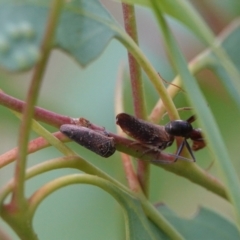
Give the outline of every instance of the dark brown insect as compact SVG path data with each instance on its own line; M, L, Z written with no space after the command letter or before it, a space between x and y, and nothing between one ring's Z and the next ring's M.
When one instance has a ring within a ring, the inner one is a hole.
M85 127L69 124L65 124L60 127L61 132L72 140L101 156L106 158L111 156L115 151L116 150L114 141L112 137L108 137L107 135L102 132L98 132Z
M195 162L195 158L191 150L197 150L203 148L205 145L200 129L193 129L191 124L195 119L193 116L186 121L180 120L172 121L164 126L153 124L124 113L121 113L116 116L116 122L122 129L125 133L137 140L141 143L152 146L156 147L160 151L172 145L175 136L179 136L184 138L183 142L179 147L177 152L175 161L177 160L185 144ZM193 144L192 149L190 147L187 141L188 137L193 140Z
M167 133L164 126L153 124L137 118L128 114L124 113L121 113L116 116L116 124L119 125L126 134L142 143L153 146L161 150L165 149L167 147L171 146L174 140L174 136Z

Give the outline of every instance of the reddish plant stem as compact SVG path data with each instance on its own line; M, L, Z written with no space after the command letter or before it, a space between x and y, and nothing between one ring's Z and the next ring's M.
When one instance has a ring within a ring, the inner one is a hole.
M30 154L38 151L49 146L50 146L50 144L47 140L42 137L38 137L38 138L31 140L28 145L28 151L27 149L28 154ZM15 160L17 155L18 149L18 147L16 147L0 155L0 169L5 166L9 164ZM63 142L66 141L66 136L59 132L56 132L51 134Z
M141 74L141 70L137 62L133 56L129 52L128 55L130 74L133 100L135 116L142 119L146 119L146 112L145 107L143 86ZM137 29L136 25L135 10L133 5L122 3L125 30L134 41L138 44ZM146 196L148 196L149 174L149 163L141 161L138 161L137 172L138 179ZM129 166L128 164L124 166Z
M57 128L64 124L72 124L74 123L73 119L67 116L64 116L50 111L39 107L35 107L34 110L34 119L48 124L56 127ZM24 108L27 104L23 101L13 97L1 91L0 94L0 104L12 110L22 113Z
M109 136L114 138L117 150L137 158L141 157L142 161L149 161L153 164L161 167L168 171L169 171L183 177L185 177L189 180L211 191L226 199L228 199L225 189L221 182L216 178L212 176L205 171L201 169L199 169L197 165L192 163L185 163L179 160L178 163L174 162L175 156L167 153L161 152L157 152L148 148L148 146L142 145L129 139L122 137L112 133L108 132ZM46 147L51 145L44 139L41 137L30 141L29 146L29 154L39 150ZM124 171L130 171L126 174L128 179L129 185L131 187L132 191L139 192L139 186L136 181L134 172L131 169L131 167L126 167ZM16 157L16 149L12 149L12 150L0 156L1 167L13 161ZM70 139L64 135L59 132L57 132L53 135L64 142L70 141ZM101 127L94 124L90 124L89 127L90 129L100 131ZM129 160L124 159L122 164L130 164ZM105 128L102 128L102 132L106 133Z
M223 186L217 179L211 176L205 172L201 170L194 164L190 163L190 165L186 166L180 163L169 164L162 164L161 162L163 159L167 163L167 161L172 162L175 160L175 156L163 153L160 154L154 151L149 151L148 147L143 145L137 144L133 141L122 137L112 133L108 132L109 136L114 138L117 150L123 152L136 158L140 157L144 160L150 162L176 174L181 176L186 177L191 181L202 186L211 191L217 194L222 197L227 199L227 195ZM36 107L34 117L36 120L40 120L53 126L58 127L63 124L79 124L83 126L88 127L93 130L102 131L106 133L105 128L93 124L86 120L82 119L77 120L69 117L60 115L38 107ZM18 112L22 112L25 103L2 92L0 92L0 104ZM50 145L45 139L41 138L33 139L29 144L28 154L46 147ZM0 168L7 164L13 161L16 157L16 150L14 149L6 153L1 156L1 161ZM131 176L132 172L129 166L125 166L125 170L130 172L126 174L132 179L128 179L129 183L133 191L138 191L138 186L135 177ZM64 142L70 140L65 136L64 136L58 132L54 134L57 138ZM129 165L129 159L128 162L124 162L124 165ZM189 175L189 171L193 172L195 173ZM50 120L49 119L51 115L54 119ZM156 162L157 158L160 162ZM198 169L194 171L196 167ZM135 183L132 182L134 179ZM83 124L86 123L86 126Z
M146 118L145 106L144 97L143 86L142 81L141 70L137 62L133 56L129 53L128 52L128 56L130 75L132 88L132 92L134 108L135 113L136 117L141 118ZM134 6L126 4L122 4L124 19L124 24L126 32L131 36L134 41L138 44L137 31L136 25L135 14Z
M137 177L134 171L131 161L130 156L124 153L121 153L122 162L124 167L125 172L127 179L129 187L133 192L137 192L141 191L141 186L139 184L138 180L136 179Z

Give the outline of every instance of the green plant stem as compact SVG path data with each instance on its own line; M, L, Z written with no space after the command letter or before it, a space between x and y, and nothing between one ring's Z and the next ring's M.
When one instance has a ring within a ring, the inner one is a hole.
M189 179L191 181L202 186L224 198L227 199L225 188L223 186L218 180L209 175L195 164L180 161L174 164L159 164L153 163L156 165L174 173ZM148 161L156 158L156 152L152 156L150 152L142 157L142 152L146 152L147 148L132 143L134 142L130 140L111 133L108 134L115 139L116 145L117 150L124 152L137 158L141 156L142 160ZM43 136L53 145L61 152L67 156L76 154L65 146L62 142L56 141L55 137L51 134L45 130L46 131L41 132L41 127L39 128L37 123L32 125L34 131ZM88 173L100 176L105 178L101 171L83 160L79 160L79 162L84 161L83 165L79 165L82 167L80 170ZM36 139L31 142L29 148L29 153L31 153L46 147L50 145L47 141ZM13 151L13 153L7 153L1 156L1 165L7 164L14 160L14 155L16 151ZM57 138L64 142L69 140L68 138L60 134L60 135L55 134ZM131 185L135 186L133 190L139 189L136 184ZM163 159L167 159L167 156L163 156ZM130 149L129 146L133 146ZM10 160L7 159L10 157ZM109 178L106 179L110 180Z
M50 52L53 39L54 35L54 32L58 18L60 14L63 1L54 0L50 12L49 19L46 32L43 41L41 50L42 56L40 60L35 69L28 93L26 107L24 108L23 119L20 130L19 137L19 150L17 159L16 164L14 176L13 193L12 198L10 204L3 206L1 210L2 216L14 230L18 235L21 239L25 239L32 240L38 239L36 234L34 232L31 221L29 219L27 208L28 208L26 200L24 195L25 179L26 158L29 135L31 122L34 110L34 106L36 102L40 88L42 78Z
M161 214L160 216L159 213L155 207L148 201L147 200L143 200L141 201L143 208L147 214L148 218L150 218L156 225L161 227L161 229L168 229L168 235L170 238L171 239L184 239L179 232L177 232L175 228L166 221L165 216L164 218Z
M64 1L54 0L51 8L48 22L47 27L43 41L41 49L42 57L37 65L33 75L30 87L28 92L26 108L24 110L23 116L23 120L21 125L19 137L19 153L18 158L16 162L15 173L15 181L12 199L12 204L19 208L24 205L25 200L24 193L24 185L26 162L27 146L28 144L30 128L32 116L33 116L34 106L37 100L44 72L51 49L57 22L61 12L61 8Z
M158 164L154 163L154 164L178 175L186 178L195 183L200 185L205 188L226 199L227 199L226 191L223 185L215 178L210 175L206 172L199 168L196 164L179 161L174 164ZM117 139L115 135L111 134L111 136L115 138L116 143L116 147L119 151L124 152L137 158L141 155L142 152L146 151L146 148L132 149L138 146L131 143L134 143L127 139L118 137ZM87 162L83 160L79 160L79 162L84 161L83 165L79 165L79 167L83 167L80 170L90 174L101 176L105 178L102 174L98 172L99 170L94 167ZM148 161L152 159L156 159L155 153L153 156L148 154L143 155L142 159ZM50 145L44 142L43 145L39 145L39 149ZM69 140L66 136L65 139L60 139L63 141L67 141ZM64 154L68 155L68 150ZM128 147L132 144L132 148ZM162 159L166 159L165 155ZM59 147L56 145L57 149ZM36 145L34 142L34 146Z
M180 161L174 164L159 164L159 166L167 170L179 175L187 178L191 181L202 186L224 198L227 199L226 192L222 184L218 181L199 168L196 164L182 162ZM143 152L147 150L141 148L134 150L137 145L132 145L131 141L127 139L123 138L111 133L108 133L115 139L116 143L116 148L121 151L133 156L138 157L140 156L142 151ZM41 135L47 138L49 142L51 142L58 149L66 155L69 155L69 151L70 150L65 150L64 151L65 147L59 147L59 144L64 144L58 142L54 143L55 139L51 140L51 138L55 138L48 132L47 134L50 136L46 136L46 133L42 132L40 127L36 129L34 123L33 129ZM47 142L42 140L38 143L38 138L32 141L33 148L30 145L29 153L34 152L50 145ZM1 161L2 166L14 160L14 153L6 153L6 155ZM89 164L85 165L83 164L81 170L89 173L94 172L95 176L96 175L102 176L96 171L92 170L93 166L89 166ZM55 134L61 141L69 141L68 137L63 137L63 135ZM149 160L154 159L154 156L148 156L148 153L141 157L146 161ZM4 158L8 158L10 156L11 159L9 161ZM18 100L16 98L14 101L16 104ZM44 121L44 115L40 118ZM69 118L66 118L67 123L69 122ZM18 106L19 105L21 110L21 105L19 102ZM130 145L133 147L129 148L129 146ZM46 110L40 110L43 112ZM60 120L62 117L60 114ZM70 153L71 155L76 153ZM36 111L37 117L38 115Z
M238 227L240 231L240 193L239 189L240 183L239 179L232 164L226 147L223 141L211 112L210 110L205 107L207 105L203 96L192 76L189 72L187 66L186 62L184 58L178 48L175 40L169 29L165 20L162 14L162 8L158 5L154 5L157 3L153 0L151 0L153 5L153 9L158 19L160 25L164 34L165 41L167 45L172 56L173 62L185 84L185 88L191 96L191 90L194 89L194 95L190 98L193 106L197 109L194 110L200 115L204 112L208 117L208 121L202 118L199 118L201 124L206 131L206 139L211 150L217 160L217 164L218 163L225 182L227 195L234 207L236 215Z
M43 200L45 198L50 194L55 191L61 188L72 184L81 183L89 184L97 186L101 188L113 196L118 202L124 208L123 200L119 194L118 188L111 183L99 177L85 174L71 174L73 175L66 176L56 179L49 183L44 186L35 193L30 199L31 211L34 212L38 206ZM143 204L144 209L148 212L151 212L150 216L154 218L152 219L157 226L161 229L172 239L179 240L184 239L177 230L169 224L165 218L159 215L152 205L145 200L141 199ZM125 218L129 218L127 217L124 210ZM129 235L129 228L127 232ZM153 214L156 213L156 215Z
M188 68L190 72L194 75L201 71L203 69L208 65L210 66L212 64L208 61L211 61L212 59L208 57L208 50L205 50L193 59L192 59L188 65ZM155 123L159 123L163 115L166 110L163 101L160 99L155 106L149 116L149 120ZM167 89L167 91L169 95L172 99L177 95L180 90L181 89L175 86L177 86L182 87L183 85L182 80L180 75L177 75L169 85Z
M133 55L128 51L128 57L130 73L132 92L133 101L135 116L142 119L146 119L146 112L144 92L142 78L141 69L139 65ZM125 29L128 34L134 41L138 46L138 40L136 23L135 12L135 6L123 3L122 5L124 20ZM148 196L149 192L149 183L150 167L150 163L138 160L137 169L137 173L138 179L144 193Z
M11 208L11 205L3 205L5 206L1 206L1 216L11 227L19 237L19 239L24 240L38 240L38 236L35 233L32 225L31 216L29 215L29 211L19 212L20 213L15 213L14 209ZM13 210L14 212L11 211Z
M159 95L164 103L164 104L169 115L171 120L179 119L179 116L175 106L172 100L168 94L166 89L163 83L162 79L153 67L149 61L132 39L124 32L120 29L119 28L115 28L115 25L111 27L118 33L116 37L128 50L134 56L138 63L143 69L154 86Z
M47 161L34 166L27 170L26 179L29 179L45 172L57 169L65 168L69 168L78 169L79 171L83 171L89 174L91 174L105 179L112 182L114 184L130 194L131 192L130 190L119 182L114 179L104 172L77 155L72 155L74 156L62 157L58 158ZM4 200L12 190L14 185L14 181L10 180L1 190L0 195L0 204L2 204Z
M115 180L108 175L92 166L90 164L79 157L75 156L67 157L54 159L37 165L28 170L26 174L26 180L45 172L62 168L73 168L81 170L83 169L92 175L88 177L89 181L94 181L97 186L100 182L109 181L106 185L114 184L113 191L117 188L132 196L133 192L126 188L126 187ZM57 179L47 185L47 190L43 188L40 189L33 195L29 201L30 205L29 212L28 210L29 219L32 219L37 208L42 201L50 194L54 191L61 187L66 186L67 181L63 181L66 183L62 183ZM146 199L139 191L138 194L141 200L146 213L151 220L156 223L156 225L165 231L170 235L176 236L178 235L162 216L160 216L156 209L149 203L143 203L148 201ZM8 194L12 191L13 187L13 181L11 181L1 190L0 199L0 203L2 203ZM175 239L182 239L177 237L172 238ZM93 180L97 177L97 181ZM69 176L70 179L74 176ZM76 183L75 181L70 184Z
M39 124L36 120L32 119L31 127L36 133L42 137L47 140L47 142L53 146L57 149L62 153L66 155L67 156L72 156L77 154L69 148L64 144L56 137L50 132L44 128L41 124ZM20 120L22 117L22 115L20 113L14 112L14 113Z
M215 42L215 38L214 34L208 26L202 19L198 13L192 8L190 3L187 1L175 0L179 3L176 4L182 5L182 10L184 10L184 14L189 15L192 20L196 30L197 34L198 37L208 46L209 46L215 55L218 60L219 58L219 64L221 64L223 69L225 69L227 73L230 77L231 78L232 92L234 92L232 95L233 99L238 103L240 102L240 91L239 84L240 74L239 72L226 52L220 45L217 45L213 42ZM158 9L162 5L160 1L155 1L155 2L151 0L152 5L154 6L153 9ZM240 104L237 104L237 107L240 108Z

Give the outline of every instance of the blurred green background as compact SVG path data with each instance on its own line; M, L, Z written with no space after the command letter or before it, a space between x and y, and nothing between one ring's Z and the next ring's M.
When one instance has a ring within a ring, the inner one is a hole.
M64 115L75 117L84 117L112 132L116 132L115 125L114 99L116 83L119 72L123 66L127 69L127 52L119 42L112 40L102 55L87 67L83 69L69 57L57 50L53 51L50 59L37 105ZM48 240L59 239L63 240L88 239L124 239L125 233L121 209L112 197L98 188L88 185L74 185L60 190L48 197L40 206L34 219L34 227L40 239ZM151 175L151 192L150 197L153 202L164 202L181 216L189 217L196 213L199 206L206 206L220 212L230 219L234 219L234 215L229 204L224 200L182 178L153 165ZM214 113L236 169L240 167L238 159L239 151L239 123L240 115L231 99L225 94L225 90L208 70L198 74L199 83L206 96L209 106ZM168 64L158 27L150 10L136 7L140 46L157 70L169 82L174 76ZM240 1L204 1L196 0L192 2L212 29L217 34L235 18L240 14ZM5 108L0 105L0 133L1 137L0 154L5 152L16 146L19 127L19 120ZM99 157L74 143L68 144L82 156L120 181L126 183L118 152L108 159ZM32 72L21 74L8 75L1 70L0 88L10 95L25 100ZM172 19L169 19L179 44L187 59L190 60L198 53L205 49L198 40L181 25ZM71 169L66 169L47 173L33 179L27 183L27 196L31 195L34 191L49 181L60 176L77 172ZM220 178L217 166L207 148L196 153L197 163L205 169L212 165L208 172ZM59 152L51 147L29 156L28 166L32 166L38 163L60 156ZM150 112L158 99L157 94L146 78L145 85L148 111ZM106 0L103 3L116 19L122 24L121 4ZM12 176L14 164L0 170L0 186L4 185ZM132 113L132 101L128 82L126 81L124 100L127 112ZM186 93L179 93L174 101L178 107L189 106L186 100ZM0 219L0 228L6 230L13 239L18 239L8 226ZM182 119L186 119L191 113L187 112L181 113ZM175 151L175 145L166 151L171 153ZM58 131L56 129L46 126L50 131ZM32 138L38 137L33 133ZM165 121L169 121L166 116Z

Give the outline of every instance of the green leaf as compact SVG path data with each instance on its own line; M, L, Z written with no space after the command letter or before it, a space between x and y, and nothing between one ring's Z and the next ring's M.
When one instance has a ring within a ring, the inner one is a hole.
M41 54L40 49L40 45L43 38L44 31L47 23L49 8L49 2L35 1L16 1L12 0L10 1L3 1L0 4L0 65L9 71L20 71L29 69L35 65L39 59ZM82 65L86 65L99 56L115 33L110 27L114 20L101 4L96 0L73 0L66 3L63 10L57 30L55 40L54 46L67 52Z
M213 36L207 27L201 19L198 13L197 12L188 1L184 0L164 0L160 1L155 1L162 9L164 13L176 19L191 30L198 38L206 44L209 42L206 39L213 37ZM147 0L122 0L122 2L124 2L132 4L137 4L145 6L152 7L151 1Z
M186 91L187 91L189 99L196 112L198 116L199 121L204 130L204 135L206 136L206 140L210 149L218 163L222 173L226 188L228 196L234 207L237 218L237 222L240 227L240 194L239 189L240 183L237 175L235 169L231 163L229 155L216 123L211 111L207 106L207 103L195 79L190 73L185 60L183 56L177 46L176 42L167 25L165 20L162 15L161 9L154 9L159 17L158 19L161 26L163 30L165 41L168 47L173 63L179 74L183 82Z
M218 64L222 69L221 73L224 72L224 75L228 75L228 81L222 81L222 82L234 99L238 104L240 110L240 86L239 82L240 74L237 68L238 65L234 65L229 57L225 52L218 44L217 48L214 44L215 37L213 33L209 28L204 22L199 15L191 5L185 0L184 1L180 0L171 0L169 1L155 1L155 7L161 8L163 11L177 19L190 29L206 46L210 47L211 51L215 54L215 58L218 62Z
M212 51L208 51L204 56L205 59L201 59L206 63L205 67L210 68L216 73L223 83L229 93L229 96L233 98L240 109L240 100L235 88L238 88L238 91L240 91L240 79L237 79L238 83L239 84L234 84L233 80L222 66L221 62L219 60ZM217 42L218 46L220 44L226 51L229 57L237 68L240 70L240 53L239 49L240 35L240 22L239 20L234 23L226 30L224 35L222 35L220 41Z
M217 213L205 208L201 207L195 216L191 219L187 219L181 218L164 205L158 206L158 210L184 237L187 240L193 240L191 239L198 240L206 239L217 240L224 240L229 239L234 240L240 239L240 235L236 226L236 225L231 222L227 219Z
M66 51L78 61L81 65L85 66L101 54L104 49L108 43L116 34L109 26L114 25L114 20L104 7L100 4L98 0L76 0L74 1L70 1L69 4L66 4L60 22L57 32L56 46Z
M157 221L160 222L160 225L165 227L164 232L152 222L148 219L143 209L141 202L136 198L132 195L124 191L120 188L108 183L107 188L100 185L103 189L113 196L116 200L122 207L124 212L125 221L126 235L126 239L137 240L155 239L159 239L170 240L166 233L170 231L175 231L169 223L163 218L160 212ZM169 233L177 239L180 239L179 233L173 232ZM147 212L152 211L147 206ZM155 211L154 207L151 208ZM145 209L146 211L146 206Z
M238 66L238 69L240 69L240 51L239 47L240 35L240 20L238 20L234 22L224 31L224 36L223 34L219 37L221 37L219 44L225 49L229 56L236 66ZM240 83L240 80L239 81Z
M125 239L130 240L152 240L163 239L170 240L164 233L152 224L146 215L141 204L140 200L135 197L132 193L128 192L112 183L100 177L87 174L71 174L53 180L49 182L35 192L29 200L30 205L29 208L30 213L29 214L33 216L36 210L39 205L47 196L51 194L55 191L63 187L74 184L90 184L99 187L108 193L120 204L123 209L125 221L126 237ZM29 179L40 174L54 169L61 168L61 162L60 158L55 160L50 160L51 164L45 162L31 168L27 173L27 179ZM164 231L168 233L176 238L173 239L182 239L177 232L173 232L175 229L172 228L172 226L165 222L164 227L165 225ZM11 191L12 185L7 189L2 193L5 195ZM156 214L160 216L155 208L151 205L154 210ZM158 221L162 218L159 216ZM68 162L64 160L65 164ZM169 233L169 229L171 232Z
M169 235L173 239L183 239L179 232L173 227L161 213L157 214L156 210L145 198L141 203L138 199L119 188L114 187L111 191L107 190L122 206L124 210L125 216L125 223L127 234L127 239L145 240L148 239L160 239L169 240ZM157 223L154 223L146 217L146 211L149 218L154 218ZM143 205L145 210L143 212ZM158 226L161 226L161 230Z
M14 71L26 69L32 67L38 60L40 56L39 46L41 41L45 25L46 25L47 9L43 7L40 8L33 5L19 4L12 4L10 0L8 3L1 3L0 8L0 65L10 71L14 70Z
M195 10L188 1L184 0L174 0L152 1L138 0L122 0L133 4L141 4L152 8L156 13L155 8L161 8L162 12L176 19L182 23L192 31L205 45L210 47L212 51L215 55L215 60L218 61L216 70L221 77L220 79L238 105L240 110L240 86L239 81L240 75L237 69L238 65L234 65L229 57L219 46L217 48L214 44L214 35Z
M116 199L122 206L124 209L125 214L126 212L125 225L126 229L127 227L127 233L129 233L129 239L133 240L134 239L138 240L155 239L169 239L163 232L148 220L141 206L140 202L129 195L122 192L119 192L118 196Z

